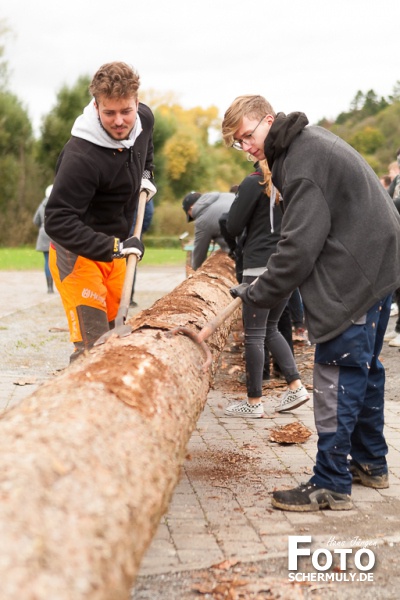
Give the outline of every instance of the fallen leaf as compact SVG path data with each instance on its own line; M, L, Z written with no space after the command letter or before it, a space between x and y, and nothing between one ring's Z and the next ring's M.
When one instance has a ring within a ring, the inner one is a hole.
M288 424L277 429L272 430L268 440L282 444L292 444L305 442L311 435L311 431L300 423L297 422Z

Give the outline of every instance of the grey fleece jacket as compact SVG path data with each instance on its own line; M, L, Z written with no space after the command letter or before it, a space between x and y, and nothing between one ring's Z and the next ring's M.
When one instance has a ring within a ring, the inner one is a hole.
M38 207L35 213L33 218L33 222L39 229L36 245L36 251L47 252L48 253L51 241L49 237L46 233L44 228L45 214L45 210L48 200L47 195L42 201Z
M229 252L229 248L220 231L219 220L223 213L229 212L231 206L236 195L229 192L224 193L214 192L202 194L193 206L192 211L192 216L195 221L195 233L194 246L192 256L192 269L197 270L206 259L210 243L213 242L217 243L223 251Z
M375 303L400 286L400 217L376 175L359 153L342 140L325 129L315 126L305 127L308 121L303 113L293 113L287 116L279 112L265 141L265 155L272 170L273 182L283 197L284 212L281 231L282 238L268 263L268 269L255 284L246 290L244 301L258 306L271 307L299 286L304 303L306 323L311 341L320 343L334 338L359 319Z

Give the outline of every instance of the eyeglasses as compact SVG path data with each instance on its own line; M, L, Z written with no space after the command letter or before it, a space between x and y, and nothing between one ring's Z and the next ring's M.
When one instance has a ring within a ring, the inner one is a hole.
M243 150L243 144L246 144L246 146L249 146L254 139L254 134L256 130L262 122L264 120L265 116L263 116L252 132L244 136L243 139L235 140L232 144L232 148L236 149L237 150Z

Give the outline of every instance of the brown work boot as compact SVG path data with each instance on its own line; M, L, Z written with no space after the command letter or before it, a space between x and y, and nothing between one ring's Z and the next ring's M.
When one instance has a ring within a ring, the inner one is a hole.
M384 473L379 475L375 475L369 474L359 465L352 462L349 466L350 472L353 478L353 483L358 483L366 487L370 487L376 489L384 489L389 488L389 484L388 473Z

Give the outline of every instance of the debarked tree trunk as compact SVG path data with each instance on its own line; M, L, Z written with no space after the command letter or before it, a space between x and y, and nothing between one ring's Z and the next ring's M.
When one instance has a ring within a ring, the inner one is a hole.
M212 372L203 373L204 354L200 347L185 335L166 335L168 330L178 326L190 327L198 331L230 302L229 288L236 283L232 261L224 253L219 252L209 258L200 270L131 321L135 329L128 337L111 339L44 385L19 405L5 414L0 423L0 598L32 600L127 599L143 556L167 507L177 481L188 441L206 401ZM224 345L236 313L208 341L215 363Z

